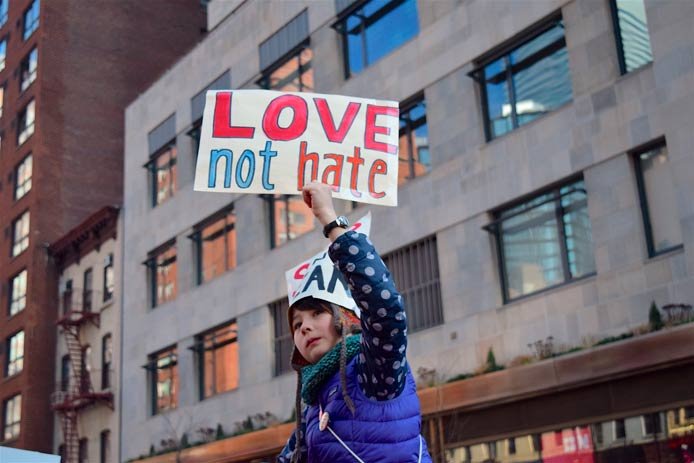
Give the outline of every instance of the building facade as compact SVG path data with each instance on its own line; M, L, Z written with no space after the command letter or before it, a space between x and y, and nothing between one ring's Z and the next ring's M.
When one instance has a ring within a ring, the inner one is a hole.
M327 246L298 196L226 195L194 192L192 186L205 90L256 88L341 94L400 101L400 183L397 209L340 203L352 220L373 213L372 239L384 257L408 306L410 367L428 389L421 390L425 433L437 461L618 461L657 451L656 461L678 461L680 451L694 416L692 378L694 332L690 326L694 271L694 158L692 154L694 3L675 0L558 0L523 2L392 0L264 3L214 0L208 6L209 35L127 108L125 133L123 389L123 459L180 449L217 431L223 436L265 424L291 417L295 382L287 361L292 340L285 325L286 293L283 271ZM243 452L246 436L190 455L190 461L249 461L274 455L291 428L279 426L257 434L265 452ZM500 368L506 369L445 386L446 380ZM174 461L164 455L151 461Z
M62 456L64 462L98 461L104 463L118 461L117 451L120 399L117 395L119 351L113 347L120 345L120 247L117 240L119 209L108 206L94 213L49 248L50 253L56 264L59 277L60 296L54 382L57 386L50 399L55 413L54 430L54 453Z
M57 275L46 252L47 245L57 240L100 207L122 203L123 108L156 76L200 38L204 16L197 1L176 1L176 8L162 9L157 6L163 2L85 2L69 0L1 0L0 6L0 132L2 139L0 150L0 222L3 232L0 244L0 305L2 309L0 340L4 347L0 356L3 366L0 394L1 422L0 445L45 452L53 451L53 424L50 399L53 390L57 310Z

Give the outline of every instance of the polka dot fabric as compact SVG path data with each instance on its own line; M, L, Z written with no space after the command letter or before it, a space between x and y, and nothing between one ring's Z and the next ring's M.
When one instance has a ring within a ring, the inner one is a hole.
M361 347L362 355L359 356L357 368L358 376L357 380L366 396L373 400L387 400L397 397L403 390L405 383L404 379L407 367L405 358L407 342L406 333L406 317L401 296L397 291L389 271L369 240L365 235L355 232L349 232L340 236L329 248L330 257L349 283L352 296L362 309L361 318L362 332Z

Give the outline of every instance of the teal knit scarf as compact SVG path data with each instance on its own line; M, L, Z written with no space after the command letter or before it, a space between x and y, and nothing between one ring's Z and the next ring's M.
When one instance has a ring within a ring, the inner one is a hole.
M302 368L301 373L302 385L301 396L305 403L312 405L316 403L318 393L326 380L332 377L339 369L341 345L341 340L316 363ZM359 352L361 336L356 335L352 335L345 338L346 346L346 363L349 363L354 356Z

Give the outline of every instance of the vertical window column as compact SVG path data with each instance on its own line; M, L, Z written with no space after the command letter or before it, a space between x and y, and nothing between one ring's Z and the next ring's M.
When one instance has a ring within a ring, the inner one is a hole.
M612 10L618 55L621 73L625 74L637 69L653 61L644 0L610 0L610 5Z

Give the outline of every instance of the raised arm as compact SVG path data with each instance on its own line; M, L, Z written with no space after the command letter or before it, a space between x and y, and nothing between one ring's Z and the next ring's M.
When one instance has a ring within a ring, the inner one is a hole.
M404 388L406 371L407 322L401 295L397 291L389 271L367 237L360 233L337 228L332 230L329 237L333 242L329 248L330 257L348 281L352 295L361 309L361 322L362 330L361 353L358 360L358 381L366 396L375 400L388 400L398 396ZM304 188L304 199L319 220L324 225L333 221L335 217L330 188L323 184L311 183Z

